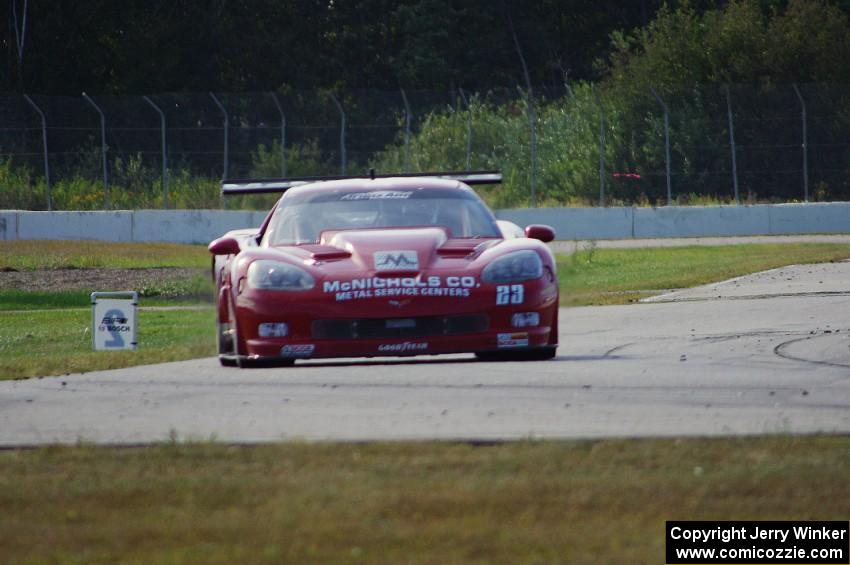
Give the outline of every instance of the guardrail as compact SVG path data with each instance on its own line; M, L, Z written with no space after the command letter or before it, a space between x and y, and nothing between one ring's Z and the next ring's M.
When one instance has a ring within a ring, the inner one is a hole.
M533 223L544 223L554 227L559 240L584 240L607 239L729 236L811 234L818 233L850 233L850 202L751 205L747 206L685 206L650 208L575 208L498 210L497 217L522 225Z
M850 233L850 202L827 203L643 208L550 208L496 210L497 217L523 226L532 223L548 224L555 228L558 240L588 240L645 238ZM0 240L31 240L35 239L197 243L206 243L230 230L259 226L265 217L265 211L183 210L95 211L71 211L55 212L7 210L0 212Z

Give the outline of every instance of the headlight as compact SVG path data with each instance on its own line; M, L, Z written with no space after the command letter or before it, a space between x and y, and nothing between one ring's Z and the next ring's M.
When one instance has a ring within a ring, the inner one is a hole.
M510 253L493 261L482 271L482 280L486 283L510 283L536 279L542 276L543 272L542 262L538 254L531 250L523 250Z
M250 286L256 289L290 291L297 291L308 290L314 287L315 282L312 276L304 270L296 266L281 262L269 260L256 260L248 267L247 279Z

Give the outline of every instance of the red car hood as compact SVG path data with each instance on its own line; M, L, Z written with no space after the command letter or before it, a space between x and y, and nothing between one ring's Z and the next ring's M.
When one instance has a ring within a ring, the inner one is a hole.
M349 274L359 276L371 276L388 277L416 275L420 273L453 268L462 269L484 251L502 240L492 239L451 239L444 228L423 227L421 228L361 230L330 232L323 233L319 244L278 247L274 249L302 261L318 270L320 276Z

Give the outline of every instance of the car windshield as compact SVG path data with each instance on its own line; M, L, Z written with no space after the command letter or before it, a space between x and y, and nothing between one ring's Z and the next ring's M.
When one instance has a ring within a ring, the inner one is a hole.
M316 242L323 231L421 226L442 226L448 228L451 236L456 238L501 237L494 217L473 192L464 190L435 188L416 188L412 189L374 191L352 190L314 191L287 194L281 200L267 228L264 239L265 245L281 245Z

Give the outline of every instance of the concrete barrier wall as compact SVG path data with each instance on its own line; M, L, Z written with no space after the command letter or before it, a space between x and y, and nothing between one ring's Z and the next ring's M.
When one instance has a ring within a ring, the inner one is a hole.
M647 208L635 208L635 221L633 238L647 238L670 237L669 233L679 237L757 235L771 234L769 218L769 206L763 205L754 206L710 206Z
M534 223L548 224L555 228L559 240L571 240L756 235L778 235L828 233L850 233L850 203L834 203L691 207L634 208L583 208L519 209L497 210L496 217L524 226ZM29 239L80 239L114 241L157 241L204 244L230 230L259 227L267 212L207 210L154 210L86 212L43 212L0 210L0 240Z
M634 221L634 208L553 208L551 209L519 209L497 210L496 214L499 219L513 222L523 227L527 225L536 223L549 225L555 229L558 239L564 240L585 239L621 239L633 237Z
M84 240L121 241L133 241L132 222L134 213L130 211L55 212L29 211L19 211L18 215L17 228L17 239Z
M495 213L501 219L511 221L523 226L533 223L541 223L553 226L559 240L728 236L850 233L850 202L789 204L741 206L701 206L646 208L603 208L523 209L500 210Z
M837 203L789 204L768 205L771 232L776 234L815 233L850 233L850 202Z
M18 239L17 229L18 221L18 211L0 211L0 241L13 240Z
M163 242L205 244L229 230L256 227L260 225L265 217L266 212L203 210L168 210L65 212L53 212L5 210L0 212L0 240L30 240L34 239L57 240L81 240Z
M223 211L181 210L167 211L142 210L134 212L134 241L166 241L178 243L207 243L230 230L259 226L263 218L255 219L255 213L250 211Z

